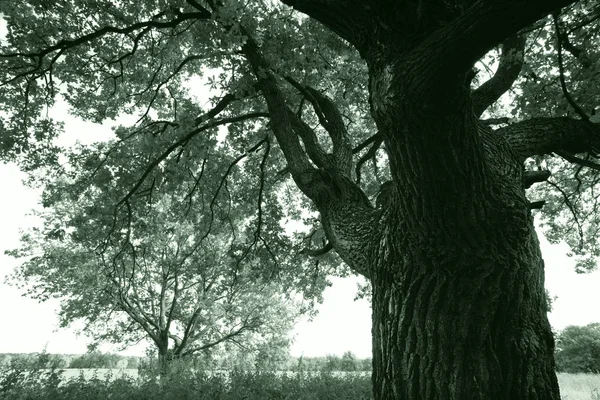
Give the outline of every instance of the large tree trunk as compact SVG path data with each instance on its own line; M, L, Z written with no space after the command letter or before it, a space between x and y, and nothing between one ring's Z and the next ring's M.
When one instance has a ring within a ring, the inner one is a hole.
M373 288L373 378L375 399L559 399L559 391L554 368L553 339L547 318L543 283L544 271L538 243L530 218L520 221L521 232L517 237L487 232L495 241L487 241L484 251L471 255L460 248L460 242L450 243L446 246L438 242L433 249L428 241L411 241L398 253L391 252L385 260L374 260L377 265L371 281ZM402 234L392 227L389 231L389 242L403 243ZM499 231L507 233L506 227L498 227ZM470 243L464 243L464 248L470 248Z
M386 204L381 218L376 256L371 257L369 269L373 291L373 378L375 399L559 399L559 390L554 368L552 332L547 319L543 263L521 177L522 163L505 139L479 124L472 112L470 89L466 77L447 76L437 81L419 73L427 62L417 58L370 59L371 103L374 117L385 139L395 190Z
M517 128L493 132L478 121L479 114L517 78L522 62L523 39L515 38L506 43L505 50L516 49L516 56L505 58L496 78L472 96L470 87L471 67L490 48L556 8L568 4L570 0L515 0L403 2L348 0L282 0L325 24L356 47L368 65L371 113L384 142L392 179L376 209L344 170L345 163L328 161L345 159L342 151L327 159L316 145L315 134L306 129L286 107L275 77L264 73L268 66L251 40L245 46L246 55L256 72L271 115L271 125L297 185L318 207L330 244L351 268L370 279L373 287L373 377L375 400L442 399L559 399L559 390L554 368L552 331L547 319L543 263L523 185L522 171L524 159L537 149L566 145L566 129L545 130L549 135L524 134ZM331 108L325 100L314 100L325 114ZM339 140L340 130L327 129L332 141ZM329 111L325 122L333 121L337 113Z

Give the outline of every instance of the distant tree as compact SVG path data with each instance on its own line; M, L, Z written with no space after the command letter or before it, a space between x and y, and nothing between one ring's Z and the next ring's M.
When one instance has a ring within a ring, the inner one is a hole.
M272 337L271 339L264 342L259 346L257 347L254 358L255 362L255 368L260 370L271 371L286 370L290 360L290 343L289 339L282 337Z
M131 369L136 369L139 367L140 363L140 358L136 357L128 357L127 360L127 364L126 368Z
M370 358L361 359L360 362L360 370L363 371L371 371L372 369L372 358L368 357Z
M568 326L558 334L557 339L556 362L557 370L561 372L576 373L580 372L593 373L600 373L600 323L592 323L585 326Z
M355 371L359 370L358 360L356 356L353 352L349 351L346 351L342 356L340 362L340 370L343 371Z
M340 371L341 369L341 360L339 356L332 354L327 354L325 358L325 362L322 368L322 371L330 372L333 371Z
M92 351L72 359L69 365L69 368L85 369L102 368L117 368L117 364L119 363L120 359L119 355L114 354L97 352L98 351Z
M12 278L12 282L26 289L31 297L42 300L57 296L61 301L60 319L63 327L79 319L86 322L84 333L94 339L93 347L104 340L125 346L147 339L156 346L160 362L192 355L227 341L241 343L259 331L267 337L277 336L286 337L298 312L309 311L311 306L300 309L297 299L305 287L307 293L317 293L326 284L321 274L301 285L295 271L311 266L305 262L296 262L294 251L283 252L280 247L287 243L281 226L282 210L274 196L261 195L265 219L258 231L253 230L244 210L253 199L241 194L232 197L227 185L244 185L253 166L250 162L236 171L218 164L202 164L193 171L195 189L171 177L167 163L161 174L153 177L154 187L142 196L133 196L113 190L116 182L134 178L130 162L132 147L111 152L100 170L85 161L84 148L64 152L69 169L58 175L44 177L43 210L38 213L43 225L24 234L21 248L8 253L23 260ZM126 214L113 214L113 205L120 202L124 204ZM146 138L137 143L141 147L148 146ZM223 151L218 157L228 157L228 151ZM198 190L198 196L190 196L191 191Z
M37 356L37 363L43 368L49 369L58 368L56 369L66 368L68 364L66 358L59 354L49 354L44 351Z

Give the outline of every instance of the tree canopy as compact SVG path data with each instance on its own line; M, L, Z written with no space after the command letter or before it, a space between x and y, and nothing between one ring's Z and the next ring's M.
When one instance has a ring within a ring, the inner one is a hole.
M211 11L196 1L181 1L163 9L159 2L62 2L55 4L32 2L2 5L1 11L9 30L2 44L2 88L3 119L1 147L4 159L18 159L25 168L33 169L43 165L55 165L58 150L52 141L61 131L61 125L53 123L53 107L60 98L67 103L72 114L93 122L106 122L126 113L136 117L135 125L117 127L115 149L100 147L80 154L91 164L100 164L105 154L128 146L136 138L143 148L128 182L115 183L123 191L115 205L124 209L124 199L152 187L160 163L177 164L170 178L193 181L184 171L201 162L218 139L219 127L227 126L226 145L242 154L256 145L264 147L269 134L265 105L257 95L258 88L252 68L238 48L250 37L260 46L265 68L282 80L281 89L290 104L288 112L297 112L305 121L298 131L307 150L327 164L317 145L330 152L327 126L314 125L334 117L325 105L324 92L341 111L340 117L352 140L356 179L373 201L380 192L379 185L389 179L382 143L369 112L367 70L357 51L319 23L277 3L228 1ZM490 123L507 133L527 126L510 124L530 118L595 114L597 105L598 55L594 50L598 35L596 27L598 8L593 1L580 1L523 29L521 37L505 43L503 52L495 48L474 64L474 94ZM579 149L560 150L562 158L538 155L528 159L528 169L552 171L550 185L538 186L534 199L546 200L542 220L550 241L568 240L582 270L591 268L598 253L595 185L598 173L593 159L595 151L585 152L583 159L574 155ZM282 178L288 172L278 145L263 162L263 175L253 183ZM581 138L581 146L596 140L587 136ZM304 111L309 104L316 106L314 113ZM299 200L303 208L312 208L306 200ZM494 101L509 89L500 102Z
M232 150L221 145L197 165L187 167L188 181L175 178L168 162L161 164L151 178L153 182L149 191L138 196L131 196L124 181L134 182L136 159L142 162L145 149L156 145L143 139L119 148L113 140L90 147L80 146L61 152L66 166L59 176L53 173L44 176L43 210L37 213L42 225L22 236L22 247L9 253L24 260L12 278L12 282L25 288L32 297L42 300L57 296L61 301L60 319L62 327L81 320L86 322L84 332L94 340L94 346L106 340L126 347L145 339L154 344L161 359L188 356L228 341L243 345L246 350L271 342L286 340L297 315L312 311L312 304L326 283L326 274L316 271L307 279L314 266L289 247L294 245L293 232L286 233L281 223L285 213L274 192L258 193L260 226L253 225L256 196L244 197L251 191L263 192L263 187L255 188L247 175L261 174L261 166L251 161L242 163L245 152L227 165L208 160L230 158ZM99 166L90 162L88 155L110 149ZM114 205L122 200L125 195L124 213L115 212ZM229 190L229 186L244 186L247 192ZM268 156L268 141L264 156Z

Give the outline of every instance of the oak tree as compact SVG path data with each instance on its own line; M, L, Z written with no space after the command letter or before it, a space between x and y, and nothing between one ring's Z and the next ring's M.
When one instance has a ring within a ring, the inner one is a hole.
M285 256L281 246L290 242L282 239L282 228L269 225L270 217L264 223L259 244L250 225L245 222L252 215L239 211L234 213L213 205L218 202L243 209L244 205L225 193L224 184L239 179L244 170L221 176L219 171L227 165L205 162L199 171L191 171L200 196L193 198L185 185L181 188L175 179L162 183L169 175L169 163L163 164L161 175L155 174L153 186L147 194L126 199L126 214L114 214L114 206L123 194L115 186L127 181L135 171L132 155L142 151L148 140L132 140L126 148L119 148L112 142L65 151L61 154L68 167L58 176L44 175L43 210L36 212L40 225L23 234L21 247L8 253L22 260L12 277L12 282L26 289L30 296L43 301L53 297L60 300L59 316L61 327L84 321L82 332L92 339L91 349L104 342L115 343L124 348L144 340L152 344L163 367L167 367L172 360L209 352L221 344L234 343L250 353L267 340L285 341L301 308L298 280L288 273L306 264L298 261L294 254ZM101 148L113 148L111 154L105 158L99 168L86 157L90 150L101 152ZM280 208L265 196L270 215L277 216ZM313 283L325 284L320 276ZM220 151L219 156L226 157L227 151Z
M3 114L2 148L4 156L19 159L27 169L54 162L51 138L60 131L48 111L59 96L67 101L73 114L98 123L125 113L138 115L138 124L120 128L122 145L135 136L161 138L146 153L145 168L122 198L152 190L152 178L163 161L200 162L202 157L192 144L218 138L237 149L254 149L266 140L273 148L257 182L278 182L289 178L304 196L292 205L317 210L327 243L304 253L319 256L332 249L353 271L366 277L372 286L373 378L375 399L559 399L553 354L553 338L546 315L543 262L530 210L542 208L549 238L570 243L582 269L593 267L593 257L598 254L595 188L600 168L596 162L600 132L590 115L598 103L598 25L600 10L595 1L553 0L399 0L283 0L91 1L29 1L1 5L9 30L0 52ZM198 88L203 85L217 94L209 106L199 99ZM527 199L525 188L547 180L535 198ZM126 212L126 200L112 204L116 215ZM90 163L101 163L100 154L90 154ZM227 133L219 137L217 126L227 124Z

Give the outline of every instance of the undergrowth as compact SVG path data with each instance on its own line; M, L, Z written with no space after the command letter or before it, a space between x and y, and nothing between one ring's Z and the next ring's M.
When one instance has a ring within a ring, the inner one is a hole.
M71 379L64 378L61 370L54 368L47 369L34 365L19 365L14 363L0 368L0 399L21 400L160 400L311 400L368 400L372 399L370 376L351 374L340 377L330 373L279 373L255 371L236 371L215 373L207 371L195 371L189 368L174 368L168 372L160 374L153 370L140 371L138 378L116 376L86 377L82 374L77 378Z

